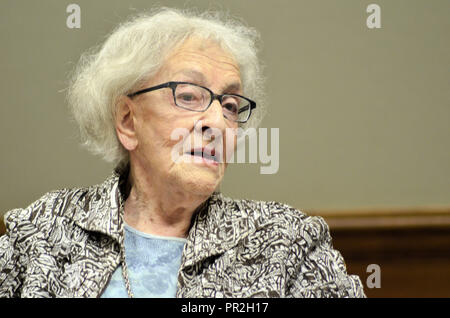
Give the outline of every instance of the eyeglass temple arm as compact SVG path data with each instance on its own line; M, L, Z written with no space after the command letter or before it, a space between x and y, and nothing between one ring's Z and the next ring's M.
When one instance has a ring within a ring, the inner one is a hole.
M131 98L138 95L152 91L157 90L163 88L169 87L171 86L171 82L166 83L162 84L156 86L144 89L127 95L127 96Z
M256 105L254 104L250 104L252 105L248 105L240 109L239 109L238 113L241 113L248 110L250 106L250 110L255 109L256 107Z

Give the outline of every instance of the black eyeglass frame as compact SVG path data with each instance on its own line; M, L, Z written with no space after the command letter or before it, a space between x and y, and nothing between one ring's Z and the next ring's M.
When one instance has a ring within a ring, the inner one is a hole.
M216 94L206 87L192 83L188 82L181 82L172 81L148 88L143 89L133 93L126 95L131 98L132 98L138 95L160 89L165 88L171 88L172 90L175 106L191 111L198 112L204 112L210 107L214 100L218 100L222 105L222 100L224 96L236 96L241 98L249 102L250 104L238 110L238 114L247 110L250 106L248 117L244 120L234 120L227 118L224 114L224 117L235 122L242 123L246 123L251 116L252 110L256 108L256 103L250 99L241 95L235 94ZM195 86L202 88L206 90L210 93L211 98L210 103L206 106L204 110L195 110L178 105L176 101L175 93L176 87L180 84L187 84Z

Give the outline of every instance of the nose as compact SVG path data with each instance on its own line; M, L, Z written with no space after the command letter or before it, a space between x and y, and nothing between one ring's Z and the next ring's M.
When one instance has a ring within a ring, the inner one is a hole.
M204 131L209 128L214 128L224 131L226 127L225 118L223 114L222 106L218 99L215 99L210 106L206 111L201 113L199 120L203 121L202 122L202 130Z

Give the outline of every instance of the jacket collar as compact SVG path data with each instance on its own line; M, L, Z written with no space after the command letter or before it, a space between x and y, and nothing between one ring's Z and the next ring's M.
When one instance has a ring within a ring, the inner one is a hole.
M254 226L250 223L246 209L242 202L233 200L225 197L219 192L214 192L197 210L193 217L193 221L188 236L182 263L182 267L193 265L215 255L221 254L235 246L250 233L254 231ZM129 171L128 166L124 169L116 168L112 176L100 185L90 187L81 200L78 200L78 210L75 214L74 219L75 223L84 229L90 231L99 232L111 237L123 245L123 211L120 207L124 200L124 190Z
M214 192L211 196L205 203L204 207L197 212L194 217L194 221L189 233L188 240L182 262L182 267L192 266L204 260L221 254L232 248L245 238L255 230L254 222L248 216L244 203L225 197L220 192Z
M76 224L87 231L98 232L104 234L113 238L122 244L123 240L123 214L120 208L121 204L124 200L121 188L128 175L128 171L122 169L116 168L111 176L101 184L89 187L86 191L81 191L81 194L76 204L76 211L73 219Z

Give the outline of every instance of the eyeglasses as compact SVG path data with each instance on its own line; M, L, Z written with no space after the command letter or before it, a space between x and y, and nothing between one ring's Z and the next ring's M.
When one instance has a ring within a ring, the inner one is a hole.
M138 95L163 88L171 88L173 94L175 105L184 109L197 112L204 112L210 107L214 100L218 100L222 106L224 117L234 122L243 123L247 122L251 115L252 110L256 108L256 103L253 101L243 96L235 94L225 94L219 95L214 93L208 88L188 82L174 82L172 81L148 88L126 95L131 98Z

